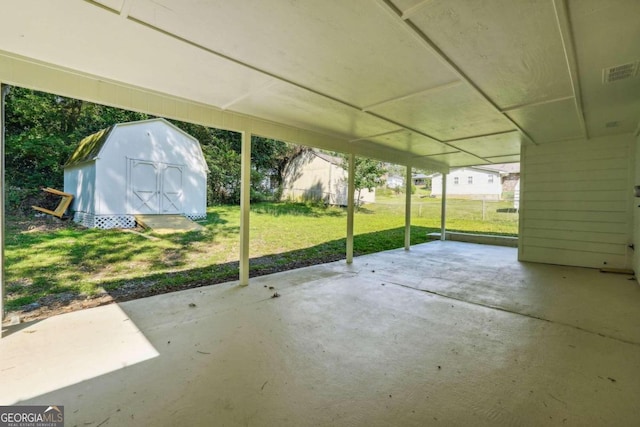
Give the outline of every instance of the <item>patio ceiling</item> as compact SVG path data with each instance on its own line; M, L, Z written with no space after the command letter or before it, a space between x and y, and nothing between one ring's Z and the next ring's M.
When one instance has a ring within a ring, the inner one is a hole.
M287 1L279 0L239 1L217 0L62 0L56 1L12 0L1 2L0 60L17 57L80 75L89 76L204 105L216 111L246 116L310 132L340 143L344 152L368 153L394 162L447 167L519 161L520 144L545 144L563 140L636 132L640 115L640 43L640 3L636 0L549 0L527 1L501 0L470 2L463 0L359 0ZM19 85L24 76L3 72L0 66L0 81ZM608 67L623 66L608 74ZM106 97L104 103L121 104Z

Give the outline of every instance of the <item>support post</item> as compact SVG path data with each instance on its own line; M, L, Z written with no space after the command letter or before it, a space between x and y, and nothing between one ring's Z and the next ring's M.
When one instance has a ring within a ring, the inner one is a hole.
M404 247L406 251L410 250L411 240L411 201L412 193L411 195L412 183L412 169L411 165L407 165L406 167L405 202L405 243Z
M250 234L249 229L250 207L251 151L251 132L245 130L242 134L241 149L241 185L240 206L241 212L240 235L239 284L246 287L249 283L249 256Z
M448 174L444 173L442 175L442 189L441 212L441 241L446 241L446 200L447 178Z
M10 88L0 82L0 325L6 314L4 305L5 299L5 285L4 262L5 234L5 96ZM0 338L2 338L2 328L0 327Z
M346 261L349 265L353 262L354 240L354 213L355 205L354 201L355 193L355 154L349 154L348 163L348 178L347 201L348 199L347 208L347 227L346 250Z

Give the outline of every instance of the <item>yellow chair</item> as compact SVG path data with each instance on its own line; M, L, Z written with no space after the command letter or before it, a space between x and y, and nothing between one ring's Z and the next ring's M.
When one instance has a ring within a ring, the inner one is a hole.
M43 189L43 191L55 195L62 197L58 205L54 211L44 208L36 206L32 206L33 209L56 217L61 218L64 214L71 203L74 195L67 193L54 189L48 187Z

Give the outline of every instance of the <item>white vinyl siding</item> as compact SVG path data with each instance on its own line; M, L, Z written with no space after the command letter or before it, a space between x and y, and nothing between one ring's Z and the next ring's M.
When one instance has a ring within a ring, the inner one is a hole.
M629 134L621 136L545 144L537 146L528 145L523 147L521 178L520 260L557 264L591 267L631 268L631 254L628 246L632 241L633 214L632 207L632 194L634 167L634 152L633 139Z
M502 192L502 184L500 178L500 173L496 171L490 171L469 167L466 168L452 169L447 176L447 196L451 198L465 198L492 199L496 200L500 199ZM437 197L441 196L442 174L435 174L432 178L432 195ZM492 181L488 176L494 177Z
M81 191L86 188L95 188L96 176L95 162L89 162L79 166L65 168L64 173L64 191L74 195L71 206L71 211L95 212L95 194L91 191Z

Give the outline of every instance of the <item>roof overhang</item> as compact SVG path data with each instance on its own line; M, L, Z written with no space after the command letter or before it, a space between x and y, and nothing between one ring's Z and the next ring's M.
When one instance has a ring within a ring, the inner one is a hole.
M640 114L639 44L631 42L640 38L640 3L634 1L576 0L487 2L398 0L302 1L294 3L275 0L260 1L132 0L60 1L8 0L0 6L4 20L0 30L0 81L165 117L254 134L296 143L444 171L454 167L519 161L520 144L546 144L566 140L635 132ZM605 69L622 64L632 71L619 78Z

